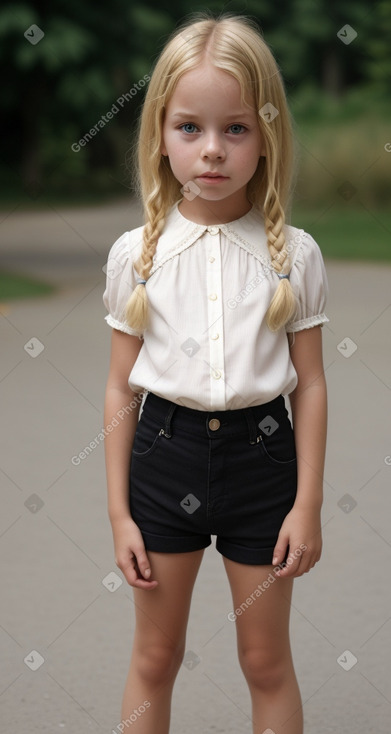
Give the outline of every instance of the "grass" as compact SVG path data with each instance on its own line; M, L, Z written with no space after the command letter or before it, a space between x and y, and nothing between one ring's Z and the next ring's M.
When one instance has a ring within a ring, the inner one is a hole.
M28 298L51 294L55 291L55 287L51 285L32 279L28 277L2 271L0 271L0 302L7 301L13 299Z
M391 214L390 210L377 211L351 208L344 210L336 209L332 207L326 211L302 209L295 207L292 213L291 224L302 229L311 234L318 243L324 257L360 261L391 261Z

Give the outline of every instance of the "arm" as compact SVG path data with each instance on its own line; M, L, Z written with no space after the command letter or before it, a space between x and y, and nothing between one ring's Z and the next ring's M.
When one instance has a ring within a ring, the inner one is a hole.
M295 332L295 341L291 349L291 358L298 376L297 386L290 396L297 457L297 472L298 476L296 500L293 507L284 520L275 549L276 564L281 562L285 555L288 543L292 552L303 543L307 546L307 550L279 573L280 576L298 576L310 570L319 559L322 545L320 515L323 498L323 478L326 444L327 420L327 392L323 366L321 326Z
M141 576L148 576L147 570L149 565L141 533L131 517L128 500L129 488L129 469L132 448L138 420L141 394L134 393L129 387L128 378L142 345L142 341L136 336L130 335L113 328L112 335L110 368L106 386L104 409L104 422L106 427L116 418L118 425L114 422L114 429L104 437L104 442L108 500L108 512L113 532L116 564L123 572L129 584L142 588L154 588L157 582L144 580ZM133 400L137 401L138 407L132 410L123 411Z
M129 335L116 329L112 329L111 355L109 372L106 387L104 410L104 425L109 425L116 416L118 423L111 432L106 435L104 440L108 501L108 514L111 521L130 515L128 500L129 466L131 452L138 420L139 408L125 413L123 419L118 419L118 412L124 409L134 399L140 397L128 387L128 377L139 353L142 343L138 337Z

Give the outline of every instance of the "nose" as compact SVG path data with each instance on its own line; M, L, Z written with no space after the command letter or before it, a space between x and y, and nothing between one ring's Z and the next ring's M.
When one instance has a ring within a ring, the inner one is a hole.
M225 159L226 155L224 146L220 136L215 132L211 131L211 132L205 134L201 154L203 158L207 157L208 158L214 159L216 158Z

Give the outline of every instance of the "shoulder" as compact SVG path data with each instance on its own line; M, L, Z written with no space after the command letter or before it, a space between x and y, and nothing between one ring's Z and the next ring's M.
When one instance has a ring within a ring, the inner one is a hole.
M108 312L105 318L110 326L127 334L140 336L140 332L130 327L125 316L126 305L132 292L137 284L137 272L134 265L140 251L142 240L142 227L123 233L110 248L106 265L106 285L103 295L103 302Z
M117 238L111 247L108 256L108 261L116 261L111 263L113 267L117 261L122 267L127 260L131 259L132 261L136 260L141 252L142 246L144 225L134 229L123 233L121 236Z
M286 246L290 257L290 283L297 298L297 307L295 315L285 326L287 332L303 330L317 325L321 325L329 320L324 311L329 292L327 275L320 247L311 234L300 228L287 226Z
M286 247L291 259L291 267L313 263L323 263L323 258L320 246L311 234L300 228L289 225L285 225L286 241Z

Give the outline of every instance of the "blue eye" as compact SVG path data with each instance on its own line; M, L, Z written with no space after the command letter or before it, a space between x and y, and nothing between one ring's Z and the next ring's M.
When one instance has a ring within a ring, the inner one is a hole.
M194 123L184 123L178 127L180 130L188 134L194 133L197 127ZM231 125L227 128L232 131L232 134L236 135L241 133L246 130L245 126L240 124L236 123ZM190 131L189 128L193 128Z
M189 133L193 132L194 131L184 130L184 128L188 127L195 128L196 126L192 123L184 123L184 124L180 126L181 131L183 128L183 131Z
M230 126L231 130L233 128L240 128L244 130L245 129L243 125L238 124L234 124ZM235 132L234 134L236 134Z

